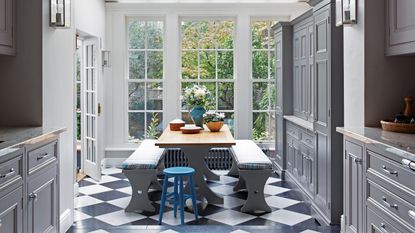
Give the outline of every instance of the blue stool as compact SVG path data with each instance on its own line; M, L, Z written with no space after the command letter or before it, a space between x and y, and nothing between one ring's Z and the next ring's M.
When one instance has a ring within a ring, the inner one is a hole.
M180 206L181 224L184 224L184 206L185 200L191 198L192 200L193 210L196 221L198 221L198 212L196 203L196 199L193 182L193 175L196 171L190 167L170 167L172 168L167 168L163 170L164 174L164 178L162 195L161 202L159 218L159 224L162 225L162 219L165 206L166 199L168 199L173 195L174 207L174 216L176 219L177 213L177 209L178 201L180 201ZM184 194L183 189L183 177L187 177L185 176L189 177L189 182L191 193L191 195ZM169 177L174 177L174 193L167 193L168 179ZM179 180L181 185L178 187ZM179 192L177 191L179 187Z

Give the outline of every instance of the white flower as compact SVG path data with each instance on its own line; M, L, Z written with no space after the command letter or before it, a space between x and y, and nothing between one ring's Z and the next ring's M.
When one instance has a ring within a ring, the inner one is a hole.
M206 92L202 89L197 89L195 92L195 97L196 97L200 98L205 96Z

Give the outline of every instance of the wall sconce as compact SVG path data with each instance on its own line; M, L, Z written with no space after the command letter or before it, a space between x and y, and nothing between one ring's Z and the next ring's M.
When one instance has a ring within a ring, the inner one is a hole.
M357 0L336 0L336 26L339 26L347 24L356 24L357 22Z
M71 0L50 0L50 27L68 28L70 27L71 17Z
M106 50L102 50L102 66L106 68L107 68L111 67L110 58L110 51Z

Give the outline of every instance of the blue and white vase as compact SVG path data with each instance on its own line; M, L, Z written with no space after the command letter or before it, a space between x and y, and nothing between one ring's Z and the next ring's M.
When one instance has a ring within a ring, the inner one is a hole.
M206 112L205 108L201 106L194 106L192 110L191 109L190 114L195 125L203 128L203 125L204 121L203 116Z

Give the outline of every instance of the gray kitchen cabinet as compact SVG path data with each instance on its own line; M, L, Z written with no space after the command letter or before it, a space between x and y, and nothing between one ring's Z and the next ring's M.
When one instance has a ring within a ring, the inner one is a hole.
M20 187L3 196L0 192L1 197L0 200L0 232L9 233L19 233L23 232L23 225L22 221L23 217L23 213L22 209L23 209L22 203L23 193L22 187Z
M58 232L59 230L57 226L58 222L58 211L57 194L58 190L57 183L57 166L52 164L52 167L44 169L43 173L40 173L35 176L31 178L27 185L28 201L27 211L28 227L28 232Z
M343 190L342 183L342 172L343 167L342 154L342 137L334 131L336 127L343 125L343 31L341 27L336 27L334 23L335 8L332 1L324 1L314 6L314 66L315 104L314 127L316 142L315 162L316 170L314 205L312 205L312 214L322 222L329 224L339 224L342 208Z
M386 33L386 55L399 55L415 53L415 1L411 0L387 0Z
M363 220L364 194L363 190L364 184L363 152L364 149L362 144L345 137L344 142L344 157L343 178L344 190L347 190L344 195L344 204L343 209L344 221L347 233L358 233L364 231Z
M0 54L7 55L15 55L16 39L15 41L16 13L16 0L0 0Z

